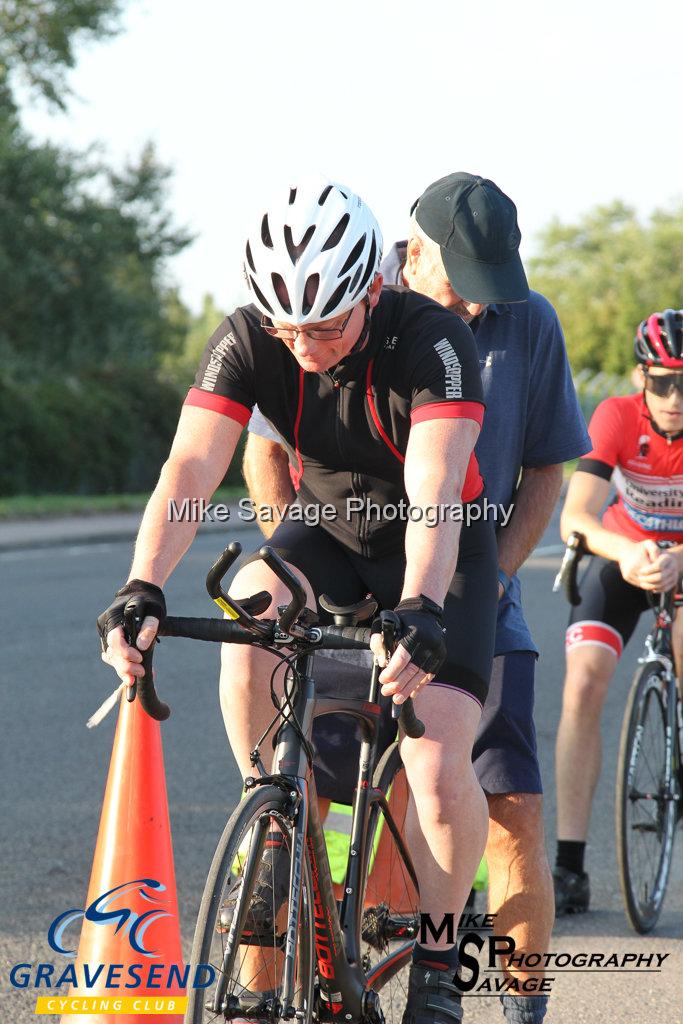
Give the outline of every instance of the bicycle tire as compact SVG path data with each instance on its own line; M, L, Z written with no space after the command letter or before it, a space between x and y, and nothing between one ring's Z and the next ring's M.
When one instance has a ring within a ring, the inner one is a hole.
M385 820L380 805L375 803L370 808L365 855L365 876L363 882L363 913L361 925L361 953L368 986L379 993L381 1008L386 1024L400 1024L405 1008L408 991L408 970L412 957L412 949L419 925L419 898L413 869L409 856L407 861ZM396 743L385 751L374 773L373 786L388 796L393 786L404 784L405 772Z
M218 843L208 874L197 920L191 956L192 975L197 964L211 964L217 972L214 982L205 990L189 990L185 1024L207 1024L214 1021L245 1020L274 1024L280 1021L277 1004L282 993L283 954L289 898L275 906L273 891L259 886L258 873L267 834L276 820L284 839L284 845L291 855L291 836L290 803L287 794L275 786L258 786L233 812ZM300 914L297 944L294 1006L298 1020L304 1023L312 1019L315 977L315 960L312 883L308 857L305 850L301 878ZM250 880L245 883L255 893L245 905L243 897L239 902L247 910L238 916L237 930L231 953L225 955L230 925L221 924L221 912L229 892L237 892L236 880L242 870ZM250 869L249 854L253 842L253 851ZM214 1009L221 1002L227 1010Z
M643 665L634 677L624 716L620 741L615 792L616 804L616 840L620 881L627 916L635 931L645 935L655 927L663 906L672 858L673 842L676 824L676 805L666 790L666 740L668 685L666 667L660 662L654 661Z

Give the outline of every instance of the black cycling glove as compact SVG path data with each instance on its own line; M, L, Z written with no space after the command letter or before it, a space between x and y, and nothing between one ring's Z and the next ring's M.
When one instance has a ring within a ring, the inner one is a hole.
M436 674L446 659L445 628L442 621L443 609L430 599L421 594L418 598L406 599L400 602L395 611L400 621L400 643L409 653L411 662L426 673ZM382 631L380 620L376 619L372 628L373 633Z
M124 609L132 597L142 597L143 601L144 616L151 615L163 622L166 616L166 604L163 592L157 585L141 580L132 580L123 587L117 591L113 603L97 618L97 627L102 641L103 649L106 649L106 638L111 630L124 624Z

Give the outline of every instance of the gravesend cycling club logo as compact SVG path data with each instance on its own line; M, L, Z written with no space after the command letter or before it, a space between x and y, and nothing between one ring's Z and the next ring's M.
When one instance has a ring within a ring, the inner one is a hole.
M49 962L13 964L9 972L10 985L16 989L46 989L58 994L72 988L81 993L123 992L127 991L205 989L213 983L217 971L209 964L163 963L154 935L163 947L163 931L156 928L158 922L173 915L164 904L165 884L153 878L138 878L118 885L95 898L83 909L69 909L59 914L50 924L47 933L48 945L59 955L71 959L65 966ZM113 957L126 962L91 963L76 959L76 929L71 926L82 921L110 933L110 938L119 937L111 948L117 950ZM124 948L130 946L131 953L126 957ZM58 1012L48 1009L35 1012ZM125 940L122 950L121 937Z
M147 904L159 904L160 898L156 893L166 892L166 886L154 879L142 878L115 887L96 899L84 910L74 909L66 911L53 920L48 930L48 943L58 954L75 957L77 951L64 948L64 934L69 925L81 918L103 927L113 927L116 935L123 929L133 950L146 957L154 957L158 955L154 950L146 947L146 934L151 925L158 919L171 916L168 911L159 906L139 914L122 902L132 892Z

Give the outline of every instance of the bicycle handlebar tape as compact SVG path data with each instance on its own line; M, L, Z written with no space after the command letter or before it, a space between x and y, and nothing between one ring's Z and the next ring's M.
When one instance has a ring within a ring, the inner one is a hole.
M403 704L399 705L399 726L407 737L417 739L422 737L425 732L425 725L416 715L412 698L408 698ZM392 703L392 712L397 705Z
M145 712L152 718L158 721L165 721L170 715L170 707L158 698L154 684L153 671L153 655L155 640L146 651L141 651L144 676L137 679L136 688L138 698ZM126 604L123 612L126 631L130 643L136 647L138 633L147 611L145 596L141 594L134 594Z
M63 1024L75 1021L126 1024L148 1019L131 1012L113 1016L102 1008L105 1000L112 1001L118 991L106 986L110 965L116 965L115 976L126 979L135 964L141 983L133 989L119 991L121 996L132 996L143 1004L147 996L152 1007L167 998L163 1020L179 1024L184 1020L184 992L178 979L183 977L182 950L160 724L144 712L141 702L121 700L85 908L93 910L83 920L75 968L77 983L68 995L79 999L95 997L93 1014L75 1018L65 1010ZM102 921L105 902L111 918L125 913L128 926L116 928L116 920ZM88 988L84 976L86 964L91 974L99 964L105 965ZM151 978L146 966L154 963L164 968Z

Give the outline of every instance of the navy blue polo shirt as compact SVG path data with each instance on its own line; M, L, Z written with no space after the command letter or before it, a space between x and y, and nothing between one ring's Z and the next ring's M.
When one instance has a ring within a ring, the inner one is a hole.
M569 461L591 450L591 444L574 389L561 326L554 308L541 294L532 291L527 302L508 304L491 304L471 324L478 350L486 410L482 430L475 449L489 501L507 506L513 501L521 469L542 467ZM515 574L499 606L495 650L496 655L523 650L537 651L523 614L520 581ZM387 284L403 284L402 272L406 241L394 245L383 261L381 269Z

